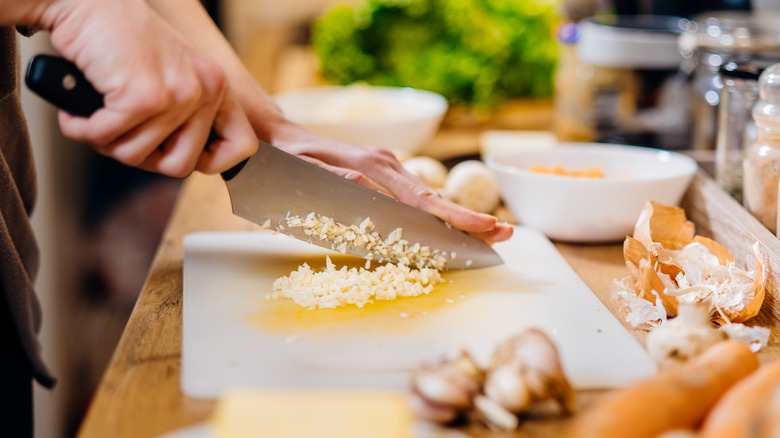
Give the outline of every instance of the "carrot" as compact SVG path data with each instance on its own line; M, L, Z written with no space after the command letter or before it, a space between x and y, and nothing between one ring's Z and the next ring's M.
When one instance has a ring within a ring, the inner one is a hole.
M761 438L775 438L780 436L780 391L776 390L769 400L768 415L769 416Z
M779 416L777 399L780 395L780 360L765 365L730 389L715 406L705 419L701 431L702 438L728 438L778 436L768 432L771 421Z
M570 430L570 436L578 438L645 438L654 438L667 431L678 429L692 429L698 426L711 408L724 393L737 382L758 368L758 360L746 345L736 341L727 340L716 344L683 365L668 369L635 384L615 391L576 418Z

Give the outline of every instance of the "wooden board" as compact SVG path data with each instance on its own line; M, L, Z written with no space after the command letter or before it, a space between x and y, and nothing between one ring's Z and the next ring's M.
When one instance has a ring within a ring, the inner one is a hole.
M640 344L604 306L572 270L548 239L536 231L518 226L512 239L494 246L507 264L479 270L455 271L446 274L447 283L439 285L430 295L371 303L360 309L354 306L335 309L306 310L287 299L265 300L273 281L306 262L315 268L324 265L326 251L281 235L262 232L196 233L185 237L182 370L182 388L185 394L210 399L233 387L268 388L347 388L406 389L409 370L457 349L466 348L480 363L486 363L496 343L529 326L539 327L551 336L559 347L567 374L577 389L618 387L654 373L656 368ZM363 260L341 256L333 260L337 264L364 264Z

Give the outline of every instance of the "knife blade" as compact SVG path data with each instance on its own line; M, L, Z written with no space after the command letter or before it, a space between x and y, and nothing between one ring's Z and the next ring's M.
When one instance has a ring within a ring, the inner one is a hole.
M387 261L388 254L364 245L347 243L334 247L333 237L323 233L312 233L311 227L290 225L325 218L354 230L371 223L381 239L404 240L412 251L428 249L443 257L444 269L464 269L485 267L504 263L501 257L485 242L452 227L433 215L342 177L258 140L258 150L254 155L222 174L230 196L234 214L255 223L322 247L362 257ZM29 62L25 79L28 88L56 106L73 114L86 117L103 106L103 97L89 82L74 64L58 56L36 55Z

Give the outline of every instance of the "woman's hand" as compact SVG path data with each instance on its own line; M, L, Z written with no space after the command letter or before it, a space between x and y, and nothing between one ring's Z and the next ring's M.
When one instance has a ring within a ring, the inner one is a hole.
M256 137L242 108L228 86L226 75L217 63L197 50L142 0L59 0L51 3L40 23L51 31L52 44L59 53L76 64L99 92L103 94L105 106L88 118L76 117L63 111L59 113L60 128L67 137L90 144L98 151L125 164L175 177L183 177L196 170L208 173L217 173L228 169L253 153L257 147ZM220 139L207 145L212 126Z
M499 223L495 217L472 211L443 198L421 180L404 169L392 152L382 148L349 144L321 137L289 122L278 123L273 131L272 144L277 147L339 175L373 189L390 195L406 203L435 215L454 227L467 232L474 236L490 242L504 241L511 237L513 229L509 224Z

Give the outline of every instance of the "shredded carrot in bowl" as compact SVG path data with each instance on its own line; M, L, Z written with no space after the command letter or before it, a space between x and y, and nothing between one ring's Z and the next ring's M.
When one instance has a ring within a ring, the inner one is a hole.
M595 167L578 170L574 170L566 169L561 166L548 167L540 165L535 165L528 168L531 172L565 176L588 178L605 178L605 175L600 167Z

